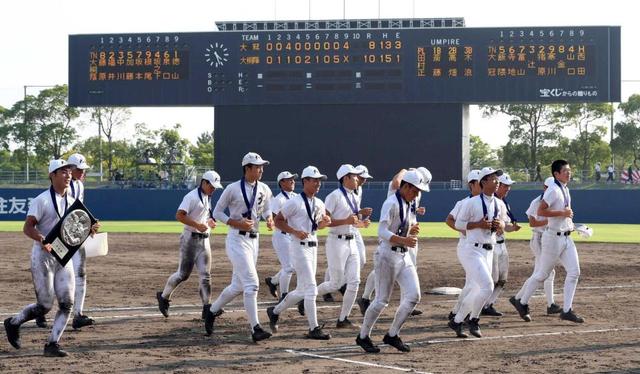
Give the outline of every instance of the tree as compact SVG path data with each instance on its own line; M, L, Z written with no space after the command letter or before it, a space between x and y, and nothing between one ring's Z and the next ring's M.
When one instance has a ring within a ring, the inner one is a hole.
M509 136L509 147L503 151L503 155L511 154L514 164L507 164L505 161L505 166L514 167L521 167L533 170L539 161L539 154L546 143L553 139L559 131L560 126L553 114L556 107L555 105L511 104L503 104L505 105L486 106L482 106L483 114L486 117L491 117L501 113L511 117L509 124L510 131Z
M616 123L614 130L616 136L611 143L612 150L618 155L623 156L626 160L625 164L634 162L640 158L640 94L635 94L629 97L628 101L620 104L619 107L623 112L626 117L624 121Z
M590 172L592 164L606 153L603 149L603 144L605 144L602 139L606 134L607 128L603 125L597 125L598 121L609 118L612 114L613 108L611 104L607 103L573 103L559 107L554 114L559 120L567 123L576 128L579 136L570 143L570 149L576 159L572 160L579 166L583 173L582 177L586 177Z
M470 135L470 164L472 169L476 168L480 168L486 166L497 166L497 160L495 156L495 151L487 143L483 142L480 136Z
M64 152L64 149L71 144L75 140L77 132L72 122L78 118L80 113L78 109L68 106L68 86L62 85L47 89L41 91L33 103L35 110L34 117L31 119L37 124L36 129L36 135L38 140L35 144L35 150L37 158L40 162L45 163L52 158L60 158Z
M111 174L114 167L113 162L113 156L114 152L113 145L113 138L116 130L126 123L130 119L131 113L128 108L114 107L92 107L89 111L92 121L98 125L99 133L104 134L107 139L107 169L109 172L109 176L111 179ZM98 154L100 159L102 159L102 154L101 139L98 139Z
M193 159L193 165L198 166L212 168L214 167L214 159L213 155L214 149L214 141L213 132L204 132L198 136L197 140L196 145L190 147L190 152ZM472 141L471 151L473 154L473 139Z

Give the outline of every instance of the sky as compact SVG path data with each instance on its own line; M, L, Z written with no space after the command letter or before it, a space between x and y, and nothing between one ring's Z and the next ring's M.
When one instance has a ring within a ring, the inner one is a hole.
M29 95L37 95L40 86L66 84L68 79L68 35L76 34L215 31L215 21L298 20L315 19L440 18L463 17L467 27L552 26L622 26L622 101L634 93L640 93L640 48L637 41L640 37L640 24L632 0L610 0L598 3L570 0L503 1L493 0L459 0L455 2L418 0L156 0L112 0L99 3L77 0L9 0L0 4L0 106L9 107L23 98L25 85ZM170 127L177 123L181 123L184 136L194 143L200 133L213 130L214 108L193 107L189 108L132 108L131 124L143 122L153 128ZM471 106L471 133L478 136L495 148L508 142L508 117L483 118L478 108ZM88 127L81 129L81 136L91 136L97 129ZM133 125L121 132L123 138L133 133Z

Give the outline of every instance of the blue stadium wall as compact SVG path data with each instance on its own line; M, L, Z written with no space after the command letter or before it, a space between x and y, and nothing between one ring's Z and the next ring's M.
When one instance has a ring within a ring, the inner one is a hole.
M102 220L174 220L176 210L187 190L88 189L86 193L86 205L96 217ZM640 223L640 191L628 190L576 190L571 193L576 222L597 223ZM26 216L28 201L43 191L38 189L0 189L0 220L24 220ZM422 204L427 207L427 214L419 219L423 221L443 221L457 200L465 196L465 191L436 190L423 195ZM526 221L525 213L530 201L540 193L533 190L517 190L511 192L508 199L519 221ZM373 220L378 220L380 207L386 197L386 191L378 190L365 190L363 205L374 208ZM323 199L331 190L322 189L319 195ZM217 190L214 197L215 202L221 192Z

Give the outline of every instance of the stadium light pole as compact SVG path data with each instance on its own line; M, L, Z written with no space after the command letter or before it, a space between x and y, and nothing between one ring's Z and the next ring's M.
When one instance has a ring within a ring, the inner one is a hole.
M51 88L56 86L54 85L24 85L23 108L24 112L23 121L23 125L26 132L28 122L27 117L27 88ZM26 182L30 182L29 173L29 151L27 143L27 139L25 139L25 146L26 168Z

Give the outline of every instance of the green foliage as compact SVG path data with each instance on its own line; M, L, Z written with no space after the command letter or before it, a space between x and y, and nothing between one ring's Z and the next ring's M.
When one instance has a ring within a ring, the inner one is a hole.
M193 160L193 165L200 167L214 168L214 158L213 154L214 150L214 143L213 132L204 132L199 135L195 146L191 145L190 150L191 156Z

